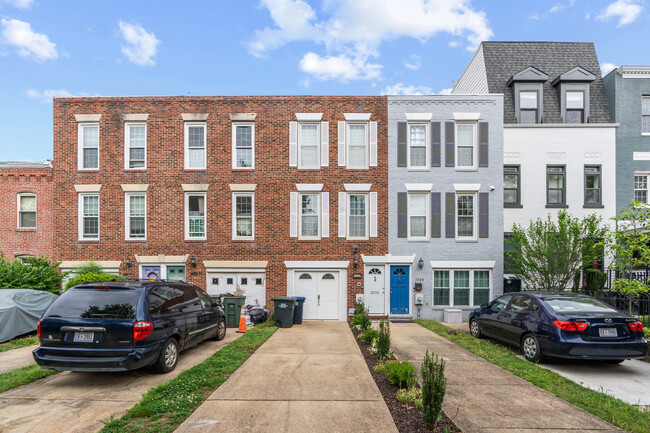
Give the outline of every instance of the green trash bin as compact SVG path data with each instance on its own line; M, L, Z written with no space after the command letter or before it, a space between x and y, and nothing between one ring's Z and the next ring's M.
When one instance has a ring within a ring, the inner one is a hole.
M275 297L270 300L274 302L274 314L275 322L276 326L283 328L289 328L293 326L294 317L293 319L296 297Z
M223 307L226 318L226 326L229 328L235 328L239 326L239 321L241 313L241 308L245 303L246 296L223 296L222 301Z

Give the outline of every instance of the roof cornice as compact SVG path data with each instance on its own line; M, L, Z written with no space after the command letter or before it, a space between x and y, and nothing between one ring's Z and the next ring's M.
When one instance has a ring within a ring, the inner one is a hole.
M650 66L622 66L617 68L617 72L624 78L650 78Z

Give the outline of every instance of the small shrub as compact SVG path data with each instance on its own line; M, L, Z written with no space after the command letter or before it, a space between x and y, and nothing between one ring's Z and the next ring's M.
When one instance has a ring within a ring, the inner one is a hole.
M422 410L422 388L410 387L412 388L402 389L398 390L397 395L398 401L415 406L417 409Z
M380 363L373 368L373 371L376 373L381 374L385 374L385 364L380 362Z
M354 329L356 327L358 331L365 332L368 328L369 330L371 322L369 316L368 316L364 314L362 315L357 315L353 316L352 325Z
M355 302L354 307L354 316L363 315L367 314L366 313L366 310L365 305L363 302Z
M362 340L366 342L368 344L372 344L373 340L378 337L378 331L370 327L364 331L360 334L359 334L357 338Z
M376 339L377 353L382 360L387 357L390 351L390 325L388 319L382 318L379 324L379 330L378 335Z
M121 276L107 273L100 272L102 273L89 273L79 274L75 276L66 283L64 291L69 289L69 288L83 283L89 281L102 281L121 280L125 280L125 278Z
M422 412L423 422L427 428L432 429L440 417L441 410L446 388L446 379L444 375L445 361L437 356L435 356L435 360L430 357L427 349L423 362L421 370L422 376L422 403L423 407Z
M402 388L410 388L414 386L416 382L416 369L414 365L407 361L387 361L385 364L385 374L389 377L391 385L396 385Z
M585 271L586 287L586 293L592 296L596 296L603 293L607 279L607 274L597 269L590 268Z
M40 290L55 293L59 293L63 275L59 271L59 262L52 263L48 258L42 257L26 257L22 259L17 258L12 261L8 260L0 249L0 289L9 288Z

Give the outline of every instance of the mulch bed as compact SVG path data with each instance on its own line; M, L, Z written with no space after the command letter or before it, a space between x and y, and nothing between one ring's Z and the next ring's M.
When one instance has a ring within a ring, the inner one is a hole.
M414 407L401 402L397 400L397 392L400 388L390 384L388 376L379 373L375 373L373 369L378 363L378 357L367 349L370 347L364 340L356 340L372 376L376 383L390 412L393 419L400 433L443 433L445 426L449 426L450 432L455 433L463 433L443 412L440 419L433 430L428 430L424 425L422 419L421 411ZM359 333L354 333L355 339Z

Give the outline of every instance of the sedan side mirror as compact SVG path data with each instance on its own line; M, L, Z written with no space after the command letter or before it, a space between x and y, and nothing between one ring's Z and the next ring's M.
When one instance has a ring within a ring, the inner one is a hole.
M488 309L490 305L489 303L485 303L481 305L480 308L484 309Z

